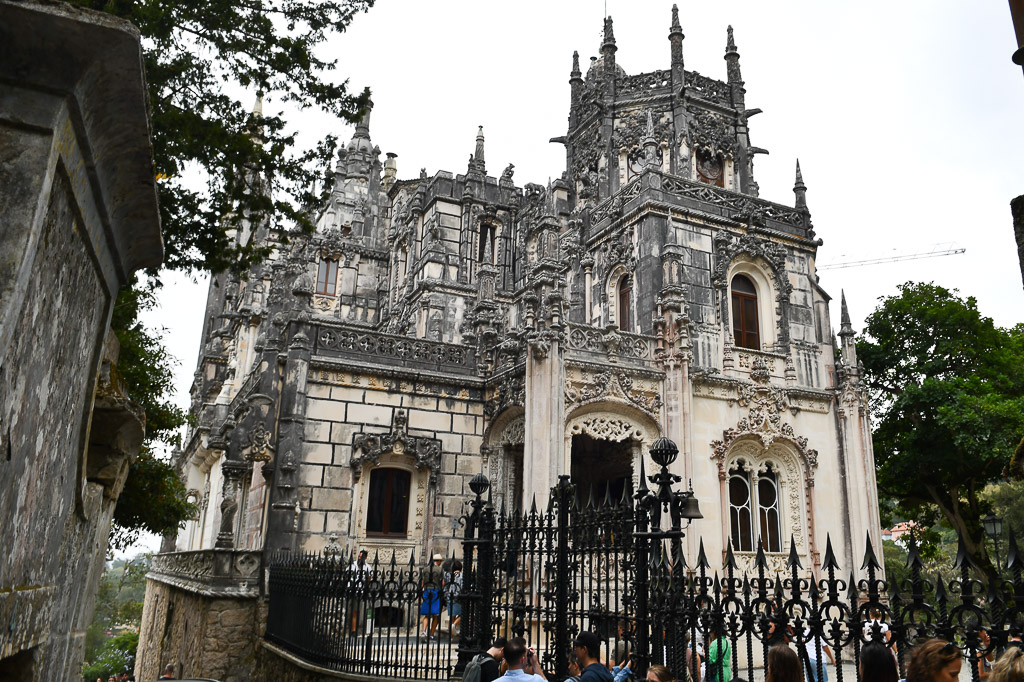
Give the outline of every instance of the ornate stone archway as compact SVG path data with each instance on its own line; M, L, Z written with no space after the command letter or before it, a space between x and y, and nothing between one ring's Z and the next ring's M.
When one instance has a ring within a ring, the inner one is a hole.
M587 435L595 439L616 442L629 441L633 443L633 486L635 490L639 481L639 466L641 457L645 458L645 467L651 471L652 464L648 457L648 448L661 434L661 429L650 417L638 409L624 404L610 403L598 403L579 410L571 415L566 421L563 472L568 473L571 469L572 437L579 435Z

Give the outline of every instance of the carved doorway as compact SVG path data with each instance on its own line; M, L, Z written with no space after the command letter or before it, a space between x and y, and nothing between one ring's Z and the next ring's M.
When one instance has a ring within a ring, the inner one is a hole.
M523 499L523 489L524 443L506 444L503 448L504 460L507 476L507 488L508 502L510 509L526 510L526 503Z
M595 438L585 433L572 435L570 474L571 481L575 485L578 504L585 505L592 496L595 504L600 505L607 497L614 505L622 500L624 494L633 494L633 464L638 443L630 439L615 441Z

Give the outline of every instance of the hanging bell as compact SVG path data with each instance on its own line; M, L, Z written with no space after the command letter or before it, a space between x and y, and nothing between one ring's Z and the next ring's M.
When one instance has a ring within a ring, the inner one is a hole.
M681 510L681 517L691 521L704 518L700 511L697 498L691 493L687 493L686 499Z

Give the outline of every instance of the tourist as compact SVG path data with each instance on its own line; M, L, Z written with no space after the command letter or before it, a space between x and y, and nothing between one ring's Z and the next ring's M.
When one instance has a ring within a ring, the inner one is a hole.
M954 682L958 680L962 662L960 652L956 645L941 639L930 639L919 645L912 652L906 675L906 682Z
M795 652L788 646L784 644L776 644L769 649L765 677L765 682L803 682L799 658Z
M672 675L668 668L666 666L658 664L654 664L648 667L646 678L646 682L674 682Z
M579 682L581 674L581 669L575 653L570 652L568 659L568 673L567 682Z
M525 645L525 641L521 638L515 638L506 644L504 648L504 660L507 665L507 672L497 679L502 682L545 682L546 678L543 673L537 660L535 651Z
M425 639L429 636L430 640L436 639L436 632L440 622L441 604L441 564L444 558L439 554L433 554L433 564L422 573L421 581L423 589L420 609L421 621L421 628L420 637Z
M454 559L449 570L444 573L443 588L449 616L449 635L452 639L458 634L456 630L459 626L461 619L461 608L460 597L463 584L462 563Z
M357 632L359 622L362 618L365 587L370 578L370 568L367 562L367 550L363 549L359 553L356 560L351 563L348 590L349 630L349 634L354 636Z
M874 682L897 682L899 678L896 662L888 648L880 642L870 642L862 648L860 658L859 679Z
M991 640L986 628L981 628L978 634L981 646L980 648L988 650L987 653L978 652L979 657L977 661L978 675L978 680L989 680L995 656L994 648L991 645Z
M173 664L167 664L164 669L162 675L157 679L162 680L170 680L174 679L174 668Z
M479 678L479 682L493 682L501 675L500 666L503 661L504 656L504 652L507 642L504 637L498 637L493 642L491 646L481 656Z
M632 676L632 669L636 667L634 657L631 653L626 659L612 668L613 682L624 682Z
M828 667L825 661L821 660L821 678L818 679L819 650L826 656L833 666L836 665L832 650L819 636L813 636L809 627L805 627L804 634L804 641L803 645L807 656L807 663L810 673L806 676L810 682L828 682Z
M712 625L708 633L708 643L706 647L706 665L704 679L708 682L727 682L731 680L731 649L728 640L720 635L720 625Z
M580 682L613 682L612 674L605 666L601 665L599 658L601 642L597 635L589 631L581 631L573 643L573 649L581 668Z
M989 682L1024 682L1024 650L1016 646L1011 646L1004 653L993 665L991 674L989 678ZM1018 637L1015 641L1019 641Z

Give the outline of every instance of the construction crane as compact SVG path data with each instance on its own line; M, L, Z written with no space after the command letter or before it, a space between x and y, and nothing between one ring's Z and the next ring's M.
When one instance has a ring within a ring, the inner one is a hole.
M952 244L937 244L931 250L908 253L898 253L888 256L844 261L840 260L818 265L817 270L839 269L896 262L922 259L961 254L965 253L966 249Z

